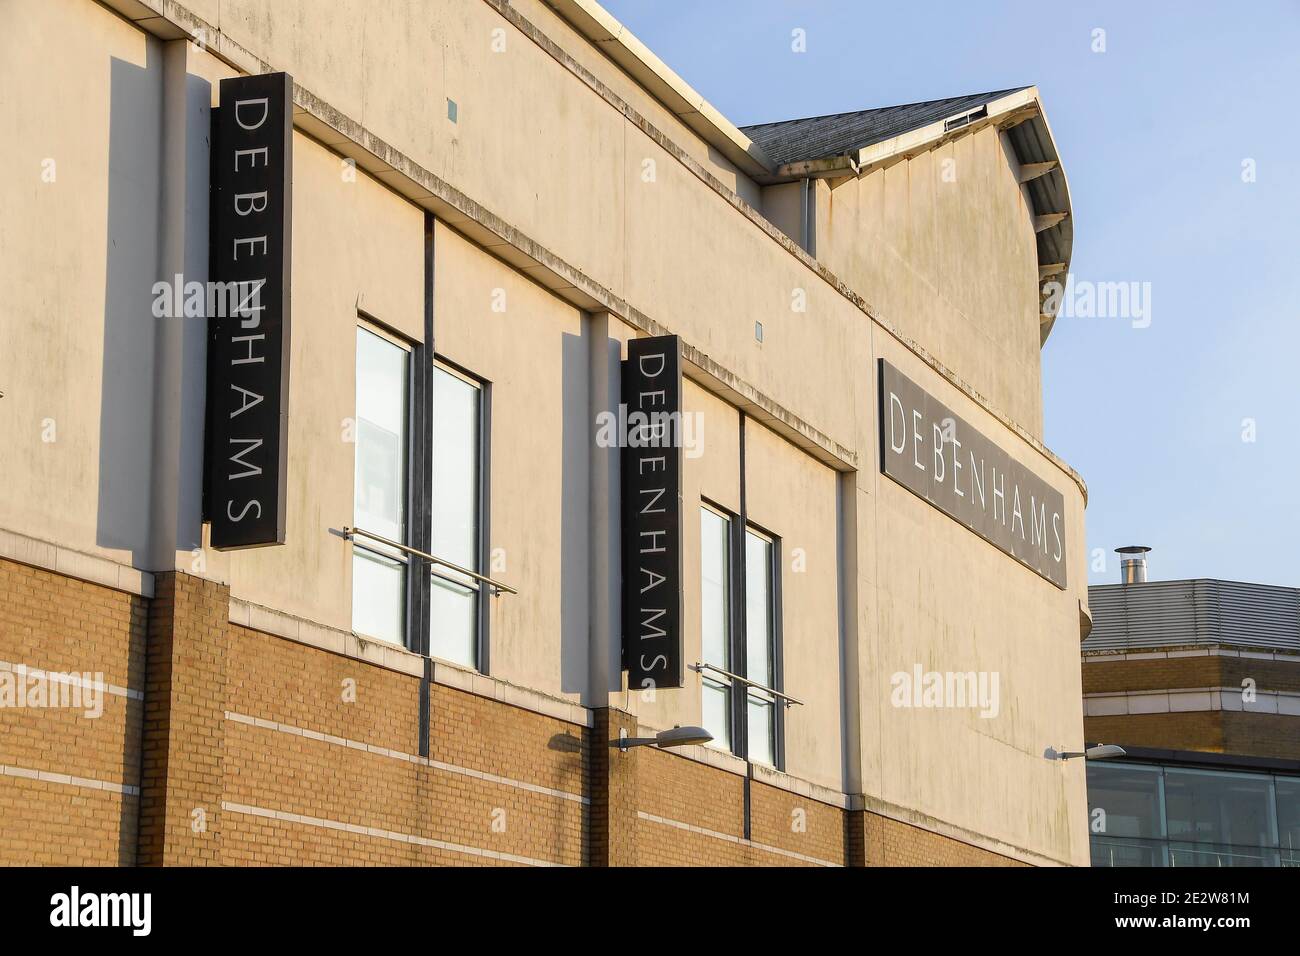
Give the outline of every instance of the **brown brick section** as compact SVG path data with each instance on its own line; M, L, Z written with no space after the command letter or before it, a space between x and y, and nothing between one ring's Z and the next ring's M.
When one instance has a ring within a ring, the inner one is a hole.
M1088 741L1144 747L1300 760L1300 717L1243 711L1192 711L1129 715L1086 716L1085 735ZM1128 691L1152 691L1186 688L1241 688L1247 678L1253 680L1255 691L1300 691L1300 660L1271 660L1217 655L1136 660L1117 660L1104 657L1084 657L1082 667L1085 694Z
M1108 692L1210 687L1241 688L1246 678L1254 679L1256 690L1300 692L1300 660L1269 660L1215 655L1141 660L1116 660L1103 657L1085 657L1082 663L1084 694Z
M228 590L218 584L178 572L155 575L155 596L150 607L146 672L140 808L140 865L209 865L221 862L221 805L224 781L224 715L229 607Z
M609 745L622 729L635 736L636 718L615 709L596 709L591 729L439 684L430 686L429 755L419 755L420 678L229 623L229 589L183 573L158 574L151 601L0 559L0 661L53 670L103 672L105 682L144 693L144 704L121 694L104 696L104 715L95 721L64 709L0 709L0 765L18 770L0 777L0 863L186 865L665 865L788 866L899 863L992 863L1002 858L927 831L815 800L670 752L642 746L623 753ZM124 794L101 788L96 781L141 790Z
M870 812L864 812L864 840L866 848L866 866L979 866L1020 866L1027 865L988 850L946 837L915 826Z
M1269 714L1216 711L1085 717L1085 737L1092 742L1099 741L1139 747L1232 754L1267 758L1300 759L1300 717Z
M638 747L624 753L610 745L624 730L626 736L636 736L636 721L629 714L610 708L598 708L593 711L593 725L588 735L591 763L592 783L589 816L590 838L590 866L636 866L638 862L636 833L637 823L636 765L639 758Z
M135 862L138 797L108 790L20 777L12 774L42 771L62 777L78 777L121 786L139 783L141 703L119 695L102 693L102 715L93 719L83 710L44 708L0 708L0 764L13 771L0 776L0 863L127 865ZM107 684L139 690L143 685L147 600L0 558L0 661L51 672L101 674Z

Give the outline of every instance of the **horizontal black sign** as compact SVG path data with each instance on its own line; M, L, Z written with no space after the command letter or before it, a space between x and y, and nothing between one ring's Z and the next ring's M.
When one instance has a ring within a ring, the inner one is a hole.
M222 79L219 108L213 110L210 210L211 278L232 292L221 299L235 304L227 313L209 316L207 477L207 516L211 521L211 545L219 550L277 544L285 542L290 320L292 128L292 78L286 73Z
M682 606L681 459L681 376L680 345L677 335L634 339L628 342L628 357L622 367L622 396L628 422L622 456L622 522L623 561L622 574L623 657L630 689L682 686Z
M881 451L882 472L1064 590L1067 585L1064 496L882 359L879 365Z

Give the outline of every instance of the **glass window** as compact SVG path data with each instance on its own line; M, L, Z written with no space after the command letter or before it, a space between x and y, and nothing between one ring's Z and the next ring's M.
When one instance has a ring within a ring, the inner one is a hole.
M745 537L746 647L746 678L770 687L775 685L774 658L775 639L773 542L754 530L747 530ZM749 760L775 765L775 702L770 696L759 691L749 690L747 701Z
M432 554L481 574L480 518L481 386L435 363L432 386L432 429L433 437L431 487ZM430 633L431 655L473 667L478 665L478 623L480 608L480 585L470 578L435 564L431 578L431 610Z
M356 344L356 410L355 433L354 526L406 544L409 354L407 349L364 328L358 328ZM399 644L405 644L406 557L401 552L363 538L353 540L353 629L360 634Z
M1087 782L1090 832L1101 836L1158 839L1164 838L1164 819L1160 796L1162 775L1159 767L1123 765L1089 762L1087 768Z
M1272 778L1266 775L1177 768L1169 767L1164 774L1169 839L1175 841L1251 847L1277 847Z
M1164 815L1162 799L1163 775L1160 767L1088 762L1087 780L1092 866L1164 866Z
M1087 772L1093 865L1268 867L1300 865L1300 778L1261 773L1107 762L1088 765ZM1103 829L1098 829L1097 811L1104 810Z
M701 576L702 640L703 662L730 671L730 540L730 519L708 507L701 508ZM710 677L707 671L702 674L703 694L703 725L713 736L712 746L731 749L730 686Z

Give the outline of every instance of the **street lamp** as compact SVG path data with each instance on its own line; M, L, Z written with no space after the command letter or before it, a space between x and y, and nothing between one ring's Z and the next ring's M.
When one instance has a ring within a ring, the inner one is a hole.
M703 728L697 726L677 727L668 730L660 731L653 737L635 738L626 736L626 729L620 729L620 738L610 742L610 746L617 746L623 753L632 747L652 745L664 748L707 743L713 739L713 735Z
M1126 751L1118 745L1096 745L1079 752L1060 752L1049 746L1043 756L1050 760L1068 760L1073 758L1084 757L1088 759L1102 759L1126 756Z

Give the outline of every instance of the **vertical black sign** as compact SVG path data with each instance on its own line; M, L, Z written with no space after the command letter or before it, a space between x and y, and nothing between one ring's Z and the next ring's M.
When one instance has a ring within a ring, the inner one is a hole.
M681 513L681 372L680 345L677 335L629 340L627 360L622 365L622 488L621 493L623 560L622 570L623 656L630 689L682 686Z
M209 293L206 471L206 515L211 521L211 546L220 550L284 543L285 539L290 320L292 128L292 78L285 73L222 79L219 108L212 113L212 175L210 199L211 280L219 294Z

